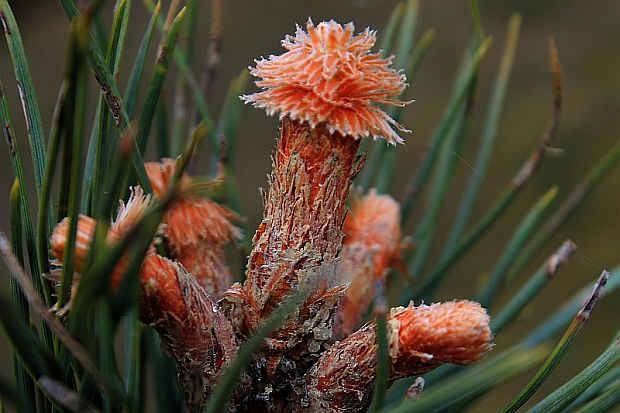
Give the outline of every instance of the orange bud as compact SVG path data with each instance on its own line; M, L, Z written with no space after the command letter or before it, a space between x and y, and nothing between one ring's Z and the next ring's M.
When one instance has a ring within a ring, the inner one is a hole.
M126 204L122 202L115 220L108 230L106 242L110 245L114 244L119 238L137 224L150 204L150 197L144 194L140 187L133 187L131 191L130 198ZM95 219L84 215L78 215L77 234L74 257L75 271L79 273L83 272L86 260L92 241L97 223ZM57 264L62 260L68 236L70 218L64 218L55 228L52 234L50 244L51 253L58 261L52 264ZM117 264L111 275L111 285L114 287L118 286L125 271L126 257L122 257Z
M90 217L79 214L78 220L74 258L74 267L76 272L81 273L84 269L88 253L96 227L96 220ZM61 264L66 246L69 229L70 219L67 217L57 224L52 233L50 241L50 252L58 260L51 263L57 265ZM108 231L107 240L110 244L118 239L119 234L113 229Z
M145 309L143 313L146 318L147 322L152 322L162 318L164 313L173 314L180 319L186 318L187 314L187 309L179 286L178 275L182 270L179 265L171 260L156 254L150 254L146 256L141 268L140 275L143 294L145 297Z
M373 253L374 257L373 262L374 266L373 273L376 278L382 277L392 261L399 258L401 247L400 214L400 206L390 195L378 195L374 188L366 195L353 201L351 210L347 216L344 225L345 238L343 244L347 246L360 245L366 252Z
M427 364L431 366L444 363L465 364L476 362L482 358L491 350L493 336L489 326L490 320L486 310L476 302L465 300L457 300L448 302L428 305L400 307L391 310L389 319L390 339L390 349L392 360L392 378L406 377L416 373L412 372L418 365L421 370Z
M78 224L76 236L76 247L74 257L75 262L74 265L76 271L79 272L83 271L91 241L96 227L96 221L92 218L88 217L84 215L80 215L78 219ZM67 241L70 221L69 218L64 218L61 222L57 224L52 233L50 241L50 252L57 260L62 260Z
M345 235L341 257L337 270L338 283L343 284L350 283L345 295L341 301L337 312L334 328L334 339L339 340L345 337L355 330L359 325L374 296L374 280L383 279L392 263L400 258L401 246L400 215L400 208L397 202L388 195L378 195L374 189L366 195L354 201L345 221L344 226Z
M214 299L220 298L223 293L232 283L232 276L227 265L223 248L227 243L241 237L241 231L230 222L238 219L237 215L227 208L206 198L190 195L176 201L165 211L162 221L165 225L164 233L169 242L172 254L199 282ZM145 165L154 194L160 199L168 189L173 176L177 161L165 157L161 163L150 162ZM189 185L190 178L184 174L181 183L181 187Z

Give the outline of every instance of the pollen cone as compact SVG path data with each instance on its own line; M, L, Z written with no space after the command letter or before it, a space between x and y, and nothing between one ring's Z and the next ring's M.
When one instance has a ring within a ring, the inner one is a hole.
M380 195L373 189L368 194L353 200L351 209L346 218L344 225L345 236L340 260L336 271L339 284L349 284L337 310L334 328L334 340L340 340L352 333L358 327L374 297L374 291L375 281L384 279L391 265L400 258L401 246L400 215L400 208L397 202L389 195Z
M388 320L388 345L390 361L390 381L427 372L445 363L466 364L476 362L485 356L492 347L492 335L489 325L489 317L485 309L475 302L463 300L429 305L401 307L392 310ZM307 399L303 402L305 407L293 408L292 411L351 412L365 411L371 401L376 370L376 358L377 348L374 323L369 323L344 340L333 345L305 375L305 387L300 393L307 392Z
M164 234L169 243L172 255L197 279L199 283L213 299L219 299L226 289L232 285L232 276L226 261L224 249L226 244L241 237L241 231L231 223L239 218L225 206L216 203L207 198L194 195L187 195L172 204L165 212L162 221L165 225ZM155 196L161 199L168 189L176 166L176 160L166 158L159 162L149 162L145 166ZM185 175L181 179L181 190L186 189L191 182L189 176Z

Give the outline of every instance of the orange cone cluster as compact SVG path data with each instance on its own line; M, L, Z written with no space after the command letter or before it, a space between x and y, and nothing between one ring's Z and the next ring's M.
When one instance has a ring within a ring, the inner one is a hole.
M229 286L222 287L209 281L225 277L224 283L230 283L228 271L222 249L231 236L238 236L238 231L227 219L234 215L224 207L218 205L207 199L190 196L174 203L164 215L165 230L163 235L173 234L169 242L177 253L185 248L193 246L198 252L209 249L209 253L192 259L182 254L171 259L157 254L154 247L150 247L140 267L141 301L141 320L158 330L165 350L177 361L180 382L190 411L200 411L224 366L234 358L239 345L231 324L221 312L213 310L218 307L213 297L219 290L211 287L216 285L222 290ZM122 203L116 218L107 232L106 242L111 245L117 241L137 224L151 204L150 196L145 195L140 187L134 187L128 203ZM75 270L79 273L85 270L85 265L96 227L96 220L82 215L78 219L75 255ZM156 196L163 196L170 181L175 161L165 160L161 165L153 163L148 165L149 176L153 181ZM58 260L62 260L68 234L69 220L65 219L56 226L51 237L50 247L52 255ZM126 257L122 257L113 270L110 280L112 289L117 287L126 271ZM188 272L180 258L189 263L202 262L202 267L193 266L199 278ZM181 222L194 230L186 231L184 238L173 238L182 232ZM195 214L184 214L189 210Z
M180 182L181 199L175 200L163 215L161 235L170 247L168 258L150 248L140 269L142 318L161 334L163 346L175 358L188 412L200 412L222 370L235 356L241 342L251 336L294 291L310 286L310 293L298 309L265 340L259 354L252 360L228 407L230 411L295 411L362 412L369 405L375 376L377 347L373 321L357 329L374 296L373 283L383 280L390 267L401 258L400 206L390 197L372 192L354 201L347 215L347 200L352 182L364 163L358 152L361 136L382 136L391 144L402 142L395 130L406 131L376 105L406 105L397 98L405 86L405 75L390 67L392 59L371 52L376 34L368 29L356 36L352 24L342 26L332 20L314 25L310 20L305 31L298 27L295 36L287 36L282 43L287 52L258 61L251 71L262 91L241 98L280 117L281 123L264 205L263 218L253 238L244 282L234 284L225 260L224 245L239 237L239 231L231 222L237 217L224 207L188 191L192 179L184 175ZM468 364L481 359L491 349L492 336L486 311L477 302L462 301L393 308L388 317L390 380L424 373L444 363ZM117 242L141 217L150 204L150 198L135 188L131 198L122 208L108 233L107 243ZM175 168L175 161L169 159L145 165L156 199L166 196ZM96 222L90 217L79 217L75 271L83 271ZM69 221L63 220L55 230L51 242L52 256L62 260ZM112 275L113 288L124 274L123 258Z

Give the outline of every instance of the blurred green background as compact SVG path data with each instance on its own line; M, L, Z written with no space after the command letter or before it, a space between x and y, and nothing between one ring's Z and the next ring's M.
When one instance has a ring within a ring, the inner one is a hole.
M449 229L463 189L471 173L481 124L502 49L506 24L512 11L522 13L523 19L520 41L493 159L486 174L474 221L484 212L536 144L550 114L551 86L546 45L549 34L555 37L565 76L564 108L553 146L563 148L563 156L545 159L540 170L492 231L451 271L439 294L441 299L469 297L483 279L527 208L552 184L560 185L559 202L568 195L581 176L620 138L620 1L520 1L504 2L480 0L484 32L494 37L493 45L481 68L476 113L478 121L466 144L436 240L438 246ZM342 23L353 21L358 32L368 26L381 32L396 1L360 0L328 1L224 1L224 31L221 58L214 87L208 97L211 111L217 115L230 80L259 57L280 52L279 41L310 17L316 22L332 18ZM422 1L417 34L430 27L436 29L435 41L407 93L415 102L406 109L402 124L414 131L398 149L396 178L391 191L397 198L422 157L426 144L446 104L458 65L470 33L470 18L468 1ZM604 267L610 269L620 262L620 167L611 173L570 220L553 236L546 249L529 268L533 269L567 237L578 245L578 252L515 325L498 339L499 346L521 335L582 286L593 281ZM68 26L59 4L53 0L11 1L21 29L45 123L49 121L63 71ZM251 229L255 228L261 217L261 203L258 187L265 187L278 120L266 117L262 111L246 107L240 123L235 171ZM602 301L557 370L534 398L534 402L578 372L602 351L620 324L617 294ZM16 89L5 43L0 41L0 70L11 104L20 147L25 156L27 148ZM120 81L123 86L134 54L149 16L141 1L135 1L131 13L132 22ZM493 412L513 397L530 378L530 372L487 395L470 411ZM209 34L208 1L204 4L198 28L195 71L200 71ZM12 179L4 143L0 147L0 199L8 200ZM7 202L0 202L0 231L8 231ZM195 171L205 173L208 145L204 145ZM8 352L3 352L1 365L8 368L10 361ZM92 99L96 92L93 80Z

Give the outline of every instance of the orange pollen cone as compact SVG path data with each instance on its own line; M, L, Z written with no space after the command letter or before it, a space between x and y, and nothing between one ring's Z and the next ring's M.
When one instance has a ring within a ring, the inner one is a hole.
M232 283L232 276L226 262L225 254L223 248L228 242L241 238L241 231L230 222L238 219L237 215L226 207L203 197L190 195L174 202L165 212L162 221L165 225L164 233L169 243L172 256L180 262L193 275L212 298L219 299L224 292ZM161 198L168 190L176 165L176 160L165 158L161 163L150 162L145 165L155 196ZM189 186L191 180L188 176L184 175L181 182L181 188Z
M393 309L388 319L388 343L391 369L390 381L427 372L444 363L468 364L480 360L492 349L492 335L489 325L489 318L485 309L475 302L463 300L417 307L412 306ZM376 370L376 358L377 348L374 323L368 323L361 329L352 334L344 340L333 345L305 375L305 381L308 399L304 401L307 411L337 412L342 411L365 411L371 400Z
M351 210L348 214L344 224L344 231L345 235L340 261L338 265L337 274L340 284L350 283L342 300L337 310L333 334L335 340L340 340L350 334L358 327L374 297L374 285L377 280L383 280L393 262L400 259L401 245L400 216L400 208L397 202L389 195L378 195L374 189L366 195L353 201Z

